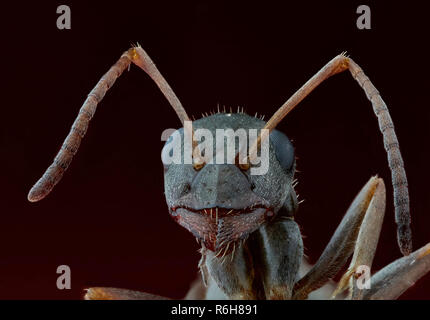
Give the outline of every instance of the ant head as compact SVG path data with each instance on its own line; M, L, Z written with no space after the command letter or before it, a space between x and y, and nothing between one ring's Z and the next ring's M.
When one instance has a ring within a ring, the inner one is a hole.
M164 170L165 194L170 213L177 222L188 230L207 248L216 252L222 252L233 242L241 241L267 221L275 218L278 211L283 207L295 210L297 201L292 184L295 165L294 148L286 135L276 130L261 144L259 153L248 167L243 167L236 161L241 150L248 150L265 124L263 120L240 113L219 113L193 121L194 138L200 140L198 146L201 158L205 161L203 165L197 168L192 163L191 149L192 141L187 142L184 128L178 130L171 135L163 148L162 155Z

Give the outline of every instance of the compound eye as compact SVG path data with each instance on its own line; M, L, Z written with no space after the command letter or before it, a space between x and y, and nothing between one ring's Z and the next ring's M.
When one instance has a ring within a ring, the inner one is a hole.
M285 134L277 130L273 130L270 134L270 140L274 146L276 157L284 170L291 171L294 163L294 148L291 142Z

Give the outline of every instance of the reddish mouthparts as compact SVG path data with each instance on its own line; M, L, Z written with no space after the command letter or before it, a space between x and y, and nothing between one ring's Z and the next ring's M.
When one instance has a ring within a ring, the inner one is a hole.
M223 208L217 207L200 209L196 209L185 207L175 207L171 208L171 215L178 223L192 233L200 244L213 252L217 252L217 256L221 254L224 256L231 253L236 247L237 243L246 239L248 235L260 227L266 221L275 215L272 209L259 205L255 205L250 207L239 209Z

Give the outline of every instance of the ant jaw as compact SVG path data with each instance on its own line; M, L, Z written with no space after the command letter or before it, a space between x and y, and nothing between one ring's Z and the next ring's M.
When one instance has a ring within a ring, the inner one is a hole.
M267 221L271 219L275 216L273 209L260 205L256 205L242 209L236 209L215 207L211 208L195 209L183 207L175 207L171 208L171 215L175 221L192 233L196 237L197 242L209 250L218 253L222 251L223 255L228 254L233 248L232 244L245 240L251 233L259 228Z

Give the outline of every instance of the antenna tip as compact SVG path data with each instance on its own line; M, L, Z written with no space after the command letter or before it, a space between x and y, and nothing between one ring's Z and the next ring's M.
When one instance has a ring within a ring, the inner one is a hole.
M27 198L29 202L36 202L43 199L46 195L46 193L41 191L34 187L29 191Z
M398 228L397 234L398 240L398 244L400 248L401 253L405 256L408 256L412 251L412 239L410 226L409 224L405 224L403 225L399 225Z

